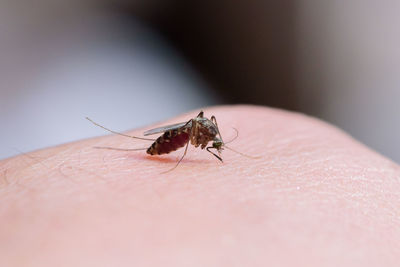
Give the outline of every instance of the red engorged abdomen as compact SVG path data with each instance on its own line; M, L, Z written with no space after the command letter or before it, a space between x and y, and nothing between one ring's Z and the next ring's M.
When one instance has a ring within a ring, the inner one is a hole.
M163 143L159 143L157 147L159 154L165 154L176 150L179 148L183 147L189 140L189 134L185 132L182 132L180 133L174 137L172 137L168 138L169 142L165 142L167 141L165 139Z

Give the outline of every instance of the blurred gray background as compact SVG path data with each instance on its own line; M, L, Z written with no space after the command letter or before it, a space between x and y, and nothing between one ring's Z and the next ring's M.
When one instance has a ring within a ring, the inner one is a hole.
M125 0L79 1L42 0L34 1L12 1L2 0L0 4L0 159L28 151L106 133L83 119L87 116L113 129L122 131L156 122L189 110L208 105L236 103L249 103L272 106L306 113L326 120L342 128L366 144L400 163L398 139L400 132L399 106L400 90L400 1L339 1L296 0L268 1L191 1L171 0L129 1Z

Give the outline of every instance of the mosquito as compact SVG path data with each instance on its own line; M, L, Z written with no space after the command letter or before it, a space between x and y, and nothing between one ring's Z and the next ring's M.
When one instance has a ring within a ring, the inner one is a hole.
M189 144L191 144L196 147L206 148L207 151L216 157L219 161L223 162L221 155L221 151L225 148L246 157L253 158L260 158L247 155L237 151L225 145L231 142L238 137L238 131L234 128L236 135L232 140L226 143L222 139L215 116L211 116L211 120L204 116L204 112L202 110L196 117L189 120L190 121L165 126L149 130L143 133L144 136L155 135L155 134L164 133L156 139L147 138L128 135L111 130L95 122L87 117L86 119L93 123L95 125L115 134L131 138L148 141L153 141L152 145L147 148L140 148L128 149L108 147L95 147L102 149L107 149L123 151L135 151L146 150L147 154L154 155L161 155L169 153L185 146L185 149L183 154L174 167L165 172L173 171L181 162L186 155ZM207 146L209 142L213 142L211 146Z

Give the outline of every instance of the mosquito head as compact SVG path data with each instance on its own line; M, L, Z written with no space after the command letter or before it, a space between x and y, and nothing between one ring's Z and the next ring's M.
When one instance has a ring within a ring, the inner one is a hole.
M222 158L221 157L221 152L223 149L224 144L222 140L219 138L215 137L213 140L212 146L208 147L207 146L207 151L214 155L214 156L222 162L223 162ZM214 149L217 150L218 154L218 155L210 150L210 149Z
M224 144L222 140L218 138L215 138L212 145L213 147L213 148L217 149L218 153L219 152L223 149Z

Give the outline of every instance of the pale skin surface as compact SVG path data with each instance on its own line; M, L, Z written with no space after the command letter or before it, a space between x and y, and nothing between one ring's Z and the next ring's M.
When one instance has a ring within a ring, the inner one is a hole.
M274 266L400 266L400 173L399 166L354 140L333 126L306 116L268 108L245 106L224 106L204 110L206 117L216 116L223 138L227 140L234 136L233 126L239 130L239 138L229 145L247 154L263 156L256 160L246 158L227 150L223 151L223 164L204 150L189 148L188 155L177 169L167 174L159 174L173 166L183 149L166 156L152 157L143 152L127 152L92 149L93 145L130 148L146 146L152 143L113 135L90 139L30 153L0 162L0 252L1 266ZM182 122L197 115L197 110L164 123ZM128 132L139 135L148 128ZM99 135L105 132L99 128Z

